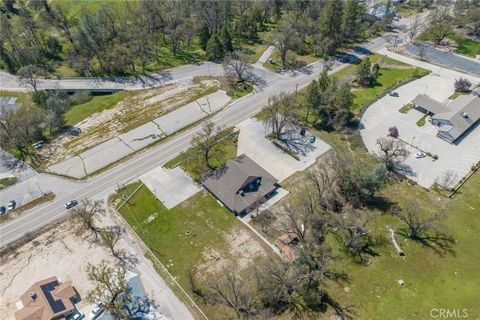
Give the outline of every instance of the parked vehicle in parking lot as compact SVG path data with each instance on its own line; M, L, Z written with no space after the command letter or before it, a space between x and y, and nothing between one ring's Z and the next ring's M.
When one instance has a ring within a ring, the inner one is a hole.
M9 201L9 202L7 206L7 211L11 211L15 209L16 207L16 202L13 200Z
M395 97L399 97L399 96L398 92L394 91L390 91L389 94L389 96Z
M96 306L91 312L89 316L90 319L96 319L103 311L100 307Z
M84 318L84 314L81 312L77 310L73 313L73 314L68 317L68 319L75 320L79 320Z
M426 157L426 154L423 152L419 152L415 153L415 158L419 159L422 158Z
M72 201L68 201L65 205L66 209L69 209L77 205L78 203L78 201L74 200L70 200Z
M1 206L0 209L0 215L2 215L6 213L6 209L5 206Z

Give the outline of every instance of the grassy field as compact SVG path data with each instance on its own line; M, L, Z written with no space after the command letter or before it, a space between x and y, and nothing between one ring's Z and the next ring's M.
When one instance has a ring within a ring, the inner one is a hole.
M77 105L73 107L65 113L65 118L67 125L74 125L80 122L92 114L98 112L109 109L113 107L125 97L129 94L124 91L120 91L113 94L107 95L95 96L89 101L83 104Z
M146 187L142 186L128 202L120 208L119 212L168 270L191 296L195 297L192 291L190 279L190 274L201 280L200 285L216 272L215 265L221 261L211 261L210 255L217 255L221 258L234 263L236 258L246 258L236 256L231 251L231 245L227 242L226 237L242 230L248 232L240 221L224 207L219 204L207 191L202 191L174 208L167 210ZM127 186L117 194L117 204L122 195L130 195L140 184L136 183ZM202 304L202 309L211 319L220 319L216 315L217 309L209 305ZM254 262L246 268L254 268ZM251 238L252 244L258 240Z
M291 66L294 68L305 66L320 59L320 58L316 57L312 55L300 55L292 51L289 51L287 57L290 62ZM264 65L266 68L272 71L277 72L284 71L282 66L280 57L277 50L274 50L270 57L275 63L273 64L268 61Z
M480 259L480 251L471 244L480 243L480 198L478 192L480 185L480 174L476 173L465 185L451 200L426 191L419 187L413 187L407 182L394 183L385 188L381 194L401 207L411 201L416 201L421 212L434 212L442 208L448 214L443 223L447 233L453 236L456 242L453 247L455 253L441 255L428 248L422 246L397 234L397 239L406 254L405 258L398 257L390 242L385 246L378 249L379 256L372 259L373 263L367 267L351 263L345 259L339 266L349 273L349 281L343 286L332 285L332 290L339 301L349 305L353 305L359 319L430 319L429 311L433 308L468 309L469 318L476 319L480 316L480 281L478 281L478 266ZM385 213L375 221L375 232L386 236L386 226L389 225L398 231L401 227L397 218ZM402 278L406 283L403 287L396 282ZM348 292L344 291L346 287L350 288Z
M474 57L480 53L480 41L473 40L462 36L456 33L451 34L446 37L456 42L457 46L455 50L456 53L462 54L467 56ZM417 38L418 40L425 41L431 41L434 37L428 32L424 30Z
M175 158L166 163L163 167L172 168L178 165L190 175L195 180L199 181L203 175L207 173L209 169L202 165L203 161L202 154L200 154L196 148L190 148ZM210 159L210 165L215 169L219 168L225 165L226 161L237 156L237 143L238 133L233 132L232 129L226 129L227 136L214 146L211 152L214 156Z

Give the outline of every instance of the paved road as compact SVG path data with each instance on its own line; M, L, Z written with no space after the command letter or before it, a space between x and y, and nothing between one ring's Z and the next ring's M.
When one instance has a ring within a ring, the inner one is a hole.
M420 57L423 50L423 59L430 62L463 72L469 73L480 77L480 62L476 61L473 59L460 56L460 55L447 52L437 49L429 45L424 44L417 42L413 43L405 44L404 48L406 52L415 56Z
M86 182L77 184L72 190L68 190L56 199L53 203L38 207L21 215L17 218L0 225L0 246L3 246L40 227L66 214L64 203L71 199L98 198L108 192L112 192L118 184L123 184L137 178L144 173L162 164L175 157L182 151L188 148L192 137L201 129L201 124L137 156L131 160L108 171ZM277 94L282 91L291 92L306 85L318 77L322 67L322 62L317 62L298 72L294 75L277 77L275 82L269 83L262 90L235 103L212 118L217 125L226 127L233 126L257 113L266 103L269 97ZM395 37L389 34L384 37L375 39L364 45L366 49L372 52L384 47ZM346 66L337 62L332 72ZM177 72L176 76L186 76L186 73Z

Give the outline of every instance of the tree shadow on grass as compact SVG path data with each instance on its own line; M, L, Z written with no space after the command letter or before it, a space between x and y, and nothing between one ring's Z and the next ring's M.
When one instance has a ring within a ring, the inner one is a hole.
M426 234L412 238L408 236L408 233L406 229L401 229L399 233L403 236L419 243L426 247L431 249L437 254L441 256L448 254L453 255L451 256L456 256L456 251L452 248L456 241L453 237L442 232L435 232L428 234Z

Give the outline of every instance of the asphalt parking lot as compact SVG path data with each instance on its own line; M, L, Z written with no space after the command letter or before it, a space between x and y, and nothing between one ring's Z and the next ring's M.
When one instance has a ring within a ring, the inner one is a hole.
M376 143L377 138L387 136L389 127L397 126L399 133L399 138L415 147L407 146L411 153L410 157L405 161L406 167L405 175L426 188L430 188L435 181L440 181L444 175L448 173L452 175L451 184L454 184L467 174L473 164L480 160L480 125L475 126L458 144L451 144L435 136L438 129L427 121L421 128L416 123L424 114L412 108L407 114L397 111L415 98L417 94L426 94L440 102L447 100L454 92L453 82L460 77L467 78L474 84L478 84L480 79L443 68L393 54L387 53L393 58L432 70L431 74L402 86L395 91L399 93L399 97L386 96L373 103L362 116L361 123L361 135L368 150L375 154L378 150ZM420 151L429 152L433 155L438 155L438 160L428 157L420 159L415 159L414 154Z
M317 158L327 152L331 147L327 144L319 139L316 140L311 149L306 150L305 154L299 154L300 162L277 147L269 140L265 136L265 129L261 121L256 121L250 118L237 125L240 130L238 145L237 155L245 154L261 166L268 172L281 182L293 174L298 171L302 171L314 164Z

